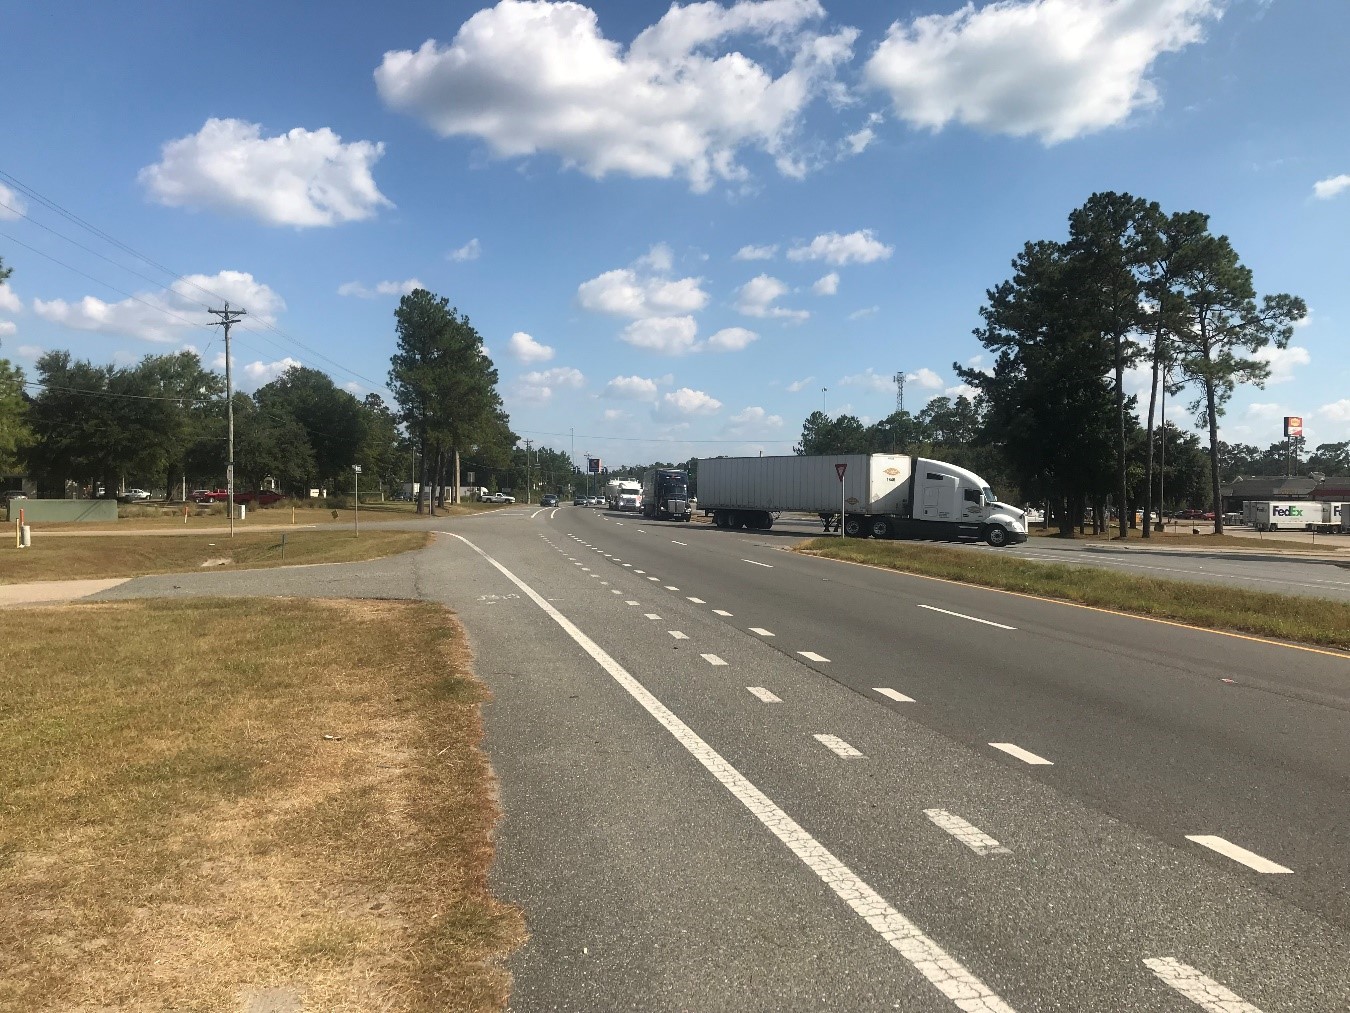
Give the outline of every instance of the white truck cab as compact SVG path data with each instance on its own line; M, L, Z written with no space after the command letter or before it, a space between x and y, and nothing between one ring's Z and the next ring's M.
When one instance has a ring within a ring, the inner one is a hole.
M1012 543L1024 542L1027 538L1026 516L1024 510L998 500L993 490L981 477L966 469L944 462L915 457L913 468L913 501L911 517L916 521L955 523L963 527L978 526L980 538L997 547Z

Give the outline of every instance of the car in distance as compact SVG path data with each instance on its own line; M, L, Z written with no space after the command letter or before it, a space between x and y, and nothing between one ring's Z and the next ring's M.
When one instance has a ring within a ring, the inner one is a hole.
M588 505L588 500L586 496L582 495L578 495L574 497L573 506L584 506Z
M122 498L127 502L147 501L151 498L151 494L147 491L137 488L133 488L127 490Z
M600 496L594 496L589 498L588 503L591 506L604 506L605 502L604 498Z
M513 496L499 492L490 495L485 501L488 502L503 504L514 504L516 501Z
M22 490L10 490L3 493L3 498L5 501L24 500L28 498Z
M543 507L554 507L559 505L559 499L557 495L551 494L545 494L540 501L540 505Z

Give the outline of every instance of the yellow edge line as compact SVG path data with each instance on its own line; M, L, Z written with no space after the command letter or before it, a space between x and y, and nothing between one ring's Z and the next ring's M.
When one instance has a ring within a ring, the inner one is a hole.
M1260 643L1290 649L1319 654L1350 661L1350 654L1335 650L1279 641L1252 635L1197 626L1182 622L1095 606L1054 598L918 573L906 570L825 555L815 550L804 550L804 554L893 573L946 583L1107 614Z

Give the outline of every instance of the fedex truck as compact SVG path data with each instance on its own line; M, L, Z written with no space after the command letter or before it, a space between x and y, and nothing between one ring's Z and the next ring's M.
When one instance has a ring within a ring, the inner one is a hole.
M781 512L817 513L827 526L840 524L848 537L981 539L996 547L1027 540L1024 510L998 501L988 483L972 472L948 463L906 455L856 454L702 459L697 463L699 507L718 527L768 529Z
M1350 503L1339 504L1340 512L1339 516L1340 528L1341 533L1345 533L1350 534Z
M1334 508L1339 505L1315 501L1259 501L1253 504L1253 526L1259 531L1298 530L1311 531L1328 531L1338 529L1341 521L1338 515L1333 519Z

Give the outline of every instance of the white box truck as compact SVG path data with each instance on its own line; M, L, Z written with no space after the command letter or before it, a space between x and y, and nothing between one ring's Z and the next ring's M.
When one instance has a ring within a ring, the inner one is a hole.
M781 512L816 513L828 528L842 516L843 532L850 537L980 538L997 547L1027 540L1024 511L998 501L987 483L974 473L951 464L907 455L858 454L699 459L697 473L699 508L720 527L767 529ZM836 468L845 465L842 483Z
M1253 526L1259 531L1296 530L1317 530L1323 523L1323 515L1322 504L1317 501L1258 501L1254 504L1253 515Z

